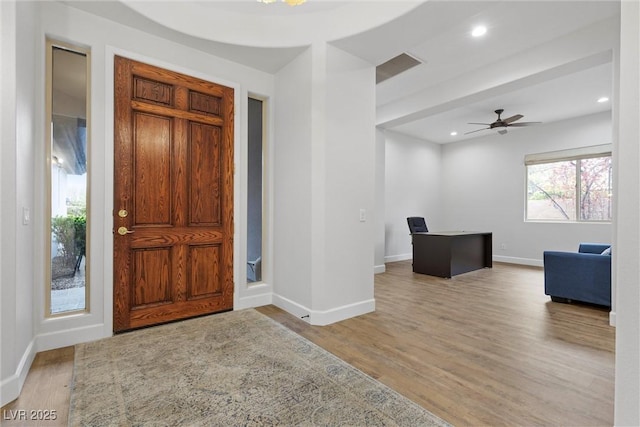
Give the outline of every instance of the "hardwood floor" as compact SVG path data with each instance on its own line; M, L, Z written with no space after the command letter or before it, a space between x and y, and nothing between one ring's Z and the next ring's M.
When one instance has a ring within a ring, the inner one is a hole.
M0 416L0 423L3 427L24 426L67 426L70 397L70 388L73 372L74 347L64 347L64 348L42 352L37 354L31 367L19 398L3 407Z
M613 425L614 367L615 329L608 325L608 310L586 305L553 303L543 293L543 269L494 263L494 268L476 271L449 279L443 279L412 273L410 260L387 264L387 272L375 276L376 312L323 327L313 326L273 306L257 309L406 396L454 425L485 426L543 425L582 426ZM58 420L44 425L66 425L72 364L72 348L39 354L31 369L21 397L2 409L58 409Z

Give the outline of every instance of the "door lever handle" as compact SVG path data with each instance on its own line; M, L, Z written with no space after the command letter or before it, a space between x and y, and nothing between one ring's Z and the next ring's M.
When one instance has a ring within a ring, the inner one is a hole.
M117 234L124 235L134 233L134 231L131 231L126 228L127 227L121 226L123 227L119 227L117 231L119 233Z

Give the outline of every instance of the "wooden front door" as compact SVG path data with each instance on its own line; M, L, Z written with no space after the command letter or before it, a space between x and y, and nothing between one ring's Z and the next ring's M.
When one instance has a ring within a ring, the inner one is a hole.
M200 315L233 309L233 89L117 56L115 62L114 254L114 332Z

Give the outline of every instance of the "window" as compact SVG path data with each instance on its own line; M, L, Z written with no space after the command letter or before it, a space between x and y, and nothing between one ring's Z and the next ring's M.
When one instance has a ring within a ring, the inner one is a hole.
M45 146L48 183L48 229L50 244L47 248L48 259L45 315L50 316L88 311L87 237L88 225L87 205L88 195L88 144L89 66L88 52L76 47L47 40L47 125L49 129Z
M612 211L612 178L611 145L603 145L555 152L529 155L525 156L527 178L526 221L566 221L589 222L611 222Z
M263 231L263 169L264 157L263 134L263 101L249 97L248 102L249 109L248 114L248 174L247 197L247 283L262 282L262 253Z

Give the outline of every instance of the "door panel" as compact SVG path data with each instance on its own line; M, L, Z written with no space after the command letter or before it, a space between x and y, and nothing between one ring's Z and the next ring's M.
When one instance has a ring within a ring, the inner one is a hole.
M171 119L147 114L134 113L134 171L133 182L135 199L134 204L134 226L147 225L170 225L171 217L171 185Z
M220 285L219 275L220 261L220 245L201 245L199 246L191 245L190 250L190 258L191 262L190 269L191 277L189 281L188 292L188 298L193 299L222 293Z
M115 166L114 193L114 327L115 332L233 308L233 89L119 57L115 57Z
M191 123L190 136L189 170L190 174L190 204L189 213L190 225L217 225L221 224L220 205L220 171L216 166L220 161L220 132L218 127L204 125L197 123Z
M170 303L172 300L170 293L170 281L172 269L170 261L171 257L171 248L159 248L155 249L133 250L134 261L133 266L133 300L131 306L132 309L138 309L152 304L165 303Z

